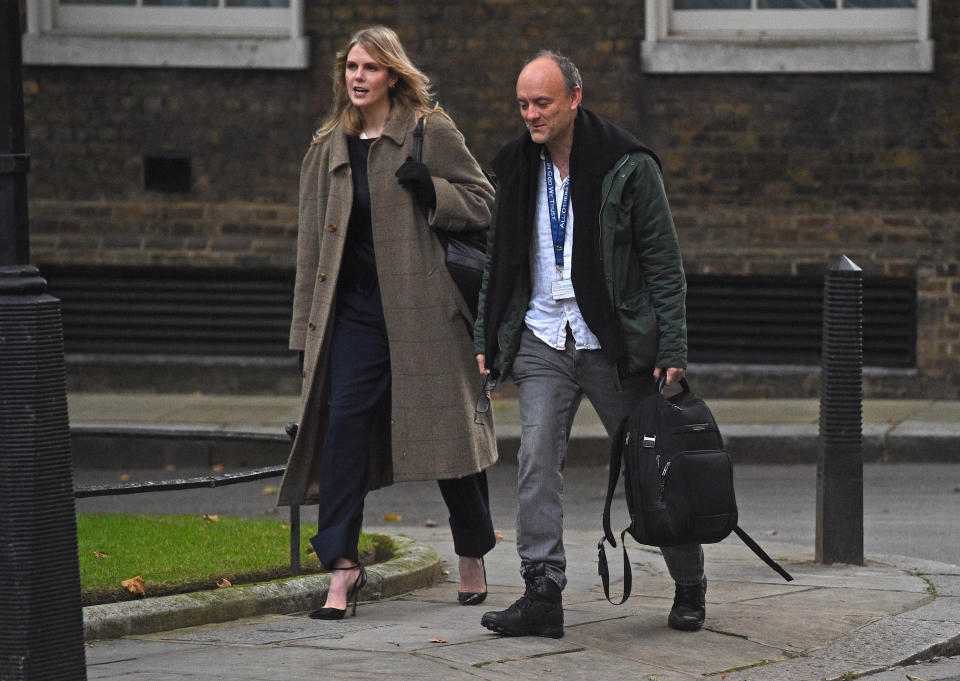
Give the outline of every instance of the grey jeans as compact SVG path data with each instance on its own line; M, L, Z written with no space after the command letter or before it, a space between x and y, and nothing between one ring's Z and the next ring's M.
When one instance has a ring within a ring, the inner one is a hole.
M522 433L519 453L518 490L517 544L522 574L542 571L562 589L566 584L563 538L563 471L572 424L583 395L589 399L603 423L608 435L612 436L622 419L656 388L651 376L633 376L618 386L617 369L597 350L577 350L572 336L568 333L565 350L551 348L525 327L512 371L518 393ZM670 574L676 583L686 585L699 584L703 577L703 552L699 543L661 549ZM600 511L598 507L597 514L599 532Z

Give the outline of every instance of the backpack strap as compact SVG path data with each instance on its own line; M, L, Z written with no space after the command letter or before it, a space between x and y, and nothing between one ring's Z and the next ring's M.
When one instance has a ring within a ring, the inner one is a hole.
M620 474L622 465L622 453L621 448L627 427L629 415L621 421L613 438L611 444L608 485L602 518L602 523L605 540L610 542L613 547L617 546L610 524L610 513L612 501Z
M624 568L624 595L618 604L611 600L609 590L609 571L605 551L604 542L608 540L613 547L617 546L610 524L610 513L612 501L620 474L622 465L622 448L625 434L628 430L629 415L621 421L612 440L607 494L605 500L602 519L604 536L598 543L598 572L601 578L606 598L611 604L618 605L624 603L630 595L632 584L632 573L624 542L624 538L627 528L621 534L621 543L623 552Z
M779 574L787 581L793 581L793 577L781 566L768 555L747 533L738 526L735 526L734 531L747 546L763 561L770 567Z
M601 578L605 596L610 603L614 605L619 605L624 603L629 598L632 587L632 572L625 545L625 535L626 529L621 534L621 546L623 554L623 576L624 587L623 596L620 601L615 603L610 597L609 588L609 571L606 557L604 544L605 538L598 541L598 571ZM614 546L616 542L612 542Z

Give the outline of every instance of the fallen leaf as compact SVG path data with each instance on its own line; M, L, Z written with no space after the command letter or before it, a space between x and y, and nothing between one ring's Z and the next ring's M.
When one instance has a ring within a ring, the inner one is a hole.
M503 536L501 532L500 531L496 531L495 534L495 538L498 540L502 540L503 538Z
M203 519L212 522L219 522L219 516L215 514L204 514Z
M123 482L127 482L131 480L131 476L128 474L122 474L119 479Z
M909 675L905 675L908 680L909 681L927 681L924 679L919 678L921 677L916 677Z
M398 647L401 645L399 642L387 641L388 644L390 644L394 645Z
M215 464L211 466L211 470L214 472L221 472L225 469L223 464Z
M93 551L93 555L98 558L107 558L108 554L103 552L97 551Z
M397 522L402 521L402 515L396 514L391 513L384 516L384 522Z
M431 637L428 642L439 643L446 643L447 641L448 640L438 638L436 637Z
M308 555L316 553L315 552L315 550L313 546L311 546L313 545L309 546L305 549L305 553Z
M145 596L145 583L142 577L138 575L138 576L125 580L121 581L121 585L126 588L132 593L142 595L140 596Z
M777 535L777 530L768 530L763 533L768 536L773 536Z
M267 515L275 515L278 513L278 509L275 507L267 509L263 512Z
M425 527L437 527L438 525L437 521L431 519L427 519L424 523Z
M167 472L171 472L176 470L176 466L172 464L168 464L164 467Z
M279 491L277 487L273 486L267 486L263 489L262 494L275 494Z
M223 577L217 580L216 585L219 588L223 588L232 586L231 582L225 577Z

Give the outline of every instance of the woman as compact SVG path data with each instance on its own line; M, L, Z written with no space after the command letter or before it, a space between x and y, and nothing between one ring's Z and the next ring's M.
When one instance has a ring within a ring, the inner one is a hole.
M497 459L493 423L474 418L475 380L470 311L444 266L444 251L434 230L481 229L489 220L493 191L450 118L432 100L428 78L411 63L394 31L376 26L357 32L334 62L334 107L308 150L301 170L297 268L290 347L304 353L300 424L278 497L280 505L319 503L319 530L311 542L323 566L332 571L326 604L311 617L340 620L367 580L356 549L366 492L396 481L437 479L448 507L460 573L460 603L479 604L487 593L482 557L495 545L484 469ZM427 116L421 164L412 159L413 129L421 116Z

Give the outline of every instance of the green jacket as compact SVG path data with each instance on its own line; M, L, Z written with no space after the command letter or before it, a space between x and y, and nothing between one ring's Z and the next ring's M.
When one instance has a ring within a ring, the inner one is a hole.
M642 150L636 150L622 156L603 178L598 240L607 293L613 305L625 339L626 354L617 360L621 378L657 367L687 367L687 349L685 305L686 284L676 232L656 159ZM475 348L478 354L487 354L487 365L496 377L508 377L518 348L531 289L529 263L518 267L515 281L495 281L489 274L497 269L494 259L505 256L497 249L497 222L503 186L498 194L489 236L491 257L485 270L475 330ZM505 304L491 305L487 302L496 288L514 287ZM485 329L489 317L500 319L495 331Z

